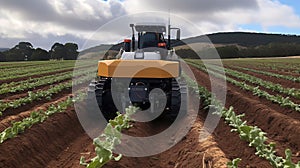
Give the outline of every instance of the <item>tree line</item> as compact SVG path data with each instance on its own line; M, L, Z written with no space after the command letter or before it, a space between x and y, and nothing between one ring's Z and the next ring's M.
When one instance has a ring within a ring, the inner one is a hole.
M56 43L53 45L49 51L45 50L41 48L37 48L35 49L31 43L27 42L19 42L17 45L10 49L6 51L2 52L0 52L0 61L4 62L7 61L38 61L54 59L57 60L63 59L66 60L76 60L78 56L79 52L77 51L78 49L78 45L74 43L68 43L64 44Z

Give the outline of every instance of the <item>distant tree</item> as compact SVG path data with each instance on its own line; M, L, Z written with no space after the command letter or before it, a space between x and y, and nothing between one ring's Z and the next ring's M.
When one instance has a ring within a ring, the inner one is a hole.
M32 44L28 42L20 42L19 44L15 46L11 49L4 52L6 59L6 61L20 61L29 60L31 56L33 51L34 51Z
M66 60L76 60L79 53L77 50L78 50L78 45L74 43L66 43L64 46L65 51L65 55L62 57Z
M186 49L182 49L176 50L176 54L179 56L181 57L179 58L186 58L195 59L199 58L198 54L195 52L190 48Z
M40 48L36 48L38 49L34 50L31 56L30 60L34 61L41 60L49 60L50 58L50 54L45 50Z
M27 42L19 42L19 43L16 47L15 45L15 49L21 50L20 51L20 53L23 57L24 55L24 60L29 60L34 50L33 45L31 43Z
M4 52L6 60L7 61L23 61L27 58L24 56L26 56L25 54L21 52L18 48L13 48L9 50Z
M55 43L51 48L50 53L51 59L62 59L65 54L66 56L66 53L64 45L59 43Z
M1 51L0 53L0 62L2 62L6 61L6 60L5 53L4 55Z
M238 46L232 45L228 46L225 46L216 48L218 52L220 57L223 58L237 58L238 56L238 51L239 51L237 47Z

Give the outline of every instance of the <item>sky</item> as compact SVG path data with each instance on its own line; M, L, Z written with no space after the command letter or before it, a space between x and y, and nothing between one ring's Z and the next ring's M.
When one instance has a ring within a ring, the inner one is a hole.
M146 22L151 21L167 22L168 10L171 14L171 18L182 30L184 37L221 32L243 31L300 35L300 1L296 0L183 0L87 0L4 0L0 0L0 48L10 48L22 41L27 41L33 44L35 48L39 47L49 50L55 42L63 43L70 42L78 43L80 50L99 44L106 43L114 43L119 41L131 32L127 22L134 21L138 17L137 21L142 21ZM196 31L189 28L186 23L190 23L201 31ZM150 16L155 16L155 19L147 17L143 12L151 12ZM101 35L94 35L100 32ZM185 20L180 22L177 20Z

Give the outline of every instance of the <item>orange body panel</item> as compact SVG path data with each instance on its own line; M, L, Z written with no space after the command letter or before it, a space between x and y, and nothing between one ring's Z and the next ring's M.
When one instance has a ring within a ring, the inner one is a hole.
M179 62L174 61L156 60L104 60L98 62L98 76L109 77L116 77L137 78L175 78L179 76Z

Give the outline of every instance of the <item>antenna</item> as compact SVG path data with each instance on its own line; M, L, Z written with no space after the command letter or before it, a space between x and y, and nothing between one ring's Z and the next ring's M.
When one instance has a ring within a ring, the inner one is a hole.
M170 9L168 9L168 24L170 25L171 24L170 19Z
M130 24L130 26L132 29L132 51L136 50L135 49L135 36L134 33L135 35L134 28L135 25L134 24Z
M170 31L171 31L171 27L170 14L170 9L167 11L169 12L168 23L168 47L167 47L169 51L171 47L171 38L170 40L171 36Z

